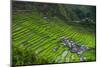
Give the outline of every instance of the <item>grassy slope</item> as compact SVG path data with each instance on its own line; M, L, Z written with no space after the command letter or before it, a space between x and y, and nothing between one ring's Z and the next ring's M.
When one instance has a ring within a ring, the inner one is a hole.
M64 36L68 37L72 40L76 42L80 45L84 45L90 48L94 48L95 46L95 35L87 31L82 27L78 25L80 24L69 25L65 23L61 20L56 17L50 18L52 19L47 19L47 20L43 18L43 16L36 13L27 13L19 12L15 12L13 15L12 32L12 38L13 56L14 54L13 58L14 64L18 65L33 64L38 64L51 63L68 62L79 62L79 56L77 54L69 52L68 55L67 55L63 57L62 55L65 50L68 50L68 48L63 46L61 42L60 41L60 37ZM85 54L86 58L90 57L89 58L88 60L95 60L95 55L93 50L93 52L89 52ZM57 51L56 52L54 51L53 50L54 47L59 47ZM32 57L34 54L34 56L36 55L38 57ZM24 63L24 58L27 61L25 62ZM31 58L31 61L27 59ZM94 55L91 55L92 54ZM20 58L22 59L19 59ZM37 61L34 61L35 60Z

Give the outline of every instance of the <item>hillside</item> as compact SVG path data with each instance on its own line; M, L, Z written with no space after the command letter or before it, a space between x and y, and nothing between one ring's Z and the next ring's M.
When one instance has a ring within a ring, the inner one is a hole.
M83 57L86 59L82 61L82 62L85 61L95 61L95 51L96 47L95 40L95 9L94 12L90 11L96 7L88 6L78 6L53 4L36 3L26 2L13 2L14 7L13 5L12 22L12 43L13 65L16 65L39 64L62 63L77 62L81 62L81 61L80 59ZM90 50L84 52L81 56L76 53L70 51L70 48L66 47L62 41L61 40L62 37L68 38L69 40L75 42L73 43L77 43L78 47L82 45L89 48ZM82 21L83 19L87 18L87 13L89 14L88 17L91 21L91 19L94 21L92 22L88 20ZM80 14L76 12L79 11L80 13ZM77 11L75 10L78 9ZM78 21L80 22L75 22ZM90 8L91 10L89 10Z

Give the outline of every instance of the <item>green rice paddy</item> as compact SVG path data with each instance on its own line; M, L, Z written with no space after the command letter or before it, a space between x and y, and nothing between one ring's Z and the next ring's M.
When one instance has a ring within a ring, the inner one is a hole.
M36 64L42 64L59 63L63 63L76 62L80 62L80 56L75 53L73 53L69 51L68 53L64 51L68 51L69 49L69 48L64 46L61 41L60 38L64 36L69 38L71 40L79 44L80 45L85 45L87 47L92 49L92 50L84 52L83 55L86 59L86 61L94 61L96 60L95 55L95 45L96 47L95 40L95 35L94 33L89 31L88 28L84 27L80 24L79 23L75 23L64 21L59 18L55 17L50 17L52 18L45 19L43 15L38 13L39 12L13 12L12 18L13 16L12 23L12 46L13 64L15 65L19 65ZM57 51L52 50L56 47L57 49Z

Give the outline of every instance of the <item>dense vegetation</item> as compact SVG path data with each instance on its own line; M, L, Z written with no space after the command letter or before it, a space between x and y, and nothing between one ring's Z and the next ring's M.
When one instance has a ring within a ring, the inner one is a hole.
M15 1L13 2L12 25L12 51L13 59L12 57L13 63L13 65L18 65L37 64L59 63L76 62L80 62L80 56L77 54L70 51L69 52L69 48L64 46L60 39L63 36L68 38L73 41L79 45L83 45L91 49L92 50L87 51L82 54L86 59L85 61L94 61L96 60L95 53L96 46L95 41L95 29L96 21L95 6L89 6L75 5L57 4L43 3L21 2ZM55 49L56 47L56 51Z

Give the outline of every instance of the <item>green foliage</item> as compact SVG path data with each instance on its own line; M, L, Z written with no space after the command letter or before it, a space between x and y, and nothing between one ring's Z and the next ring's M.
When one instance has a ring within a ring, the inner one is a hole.
M94 6L87 6L83 5L85 6L81 5L72 5L58 4L45 3L41 3L33 2L34 3L30 2L24 2L14 1L13 4L13 10L17 11L15 10L33 11L33 12L36 11L39 13L41 13L45 16L53 17L54 16L58 17L63 20L68 21L74 21L72 20L78 21L76 20L81 21L82 19L89 18L91 20L93 20L94 25L96 21L96 7ZM91 21L90 24L92 24ZM86 21L85 23L87 23Z
M85 56L87 60L85 61L95 61L96 59L96 54L95 50L89 50L83 53L84 58Z
M12 61L13 59L13 65L26 65L29 64L27 65L34 64L44 64L48 63L48 61L38 56L33 50L25 48L26 47L20 46L13 46L13 50L11 51L13 51L12 56L13 56Z
M82 23L75 23L70 21L66 21L66 19L68 19L72 20L72 17L75 18L74 20L76 20L75 16L78 20L79 18L79 16L77 17L78 14L76 10L74 9L80 9L80 11L81 11L80 7L75 8L70 6L61 5L46 4L36 3L30 3L30 7L29 10L32 8L32 11L17 11L13 11L12 28L12 43L13 65L19 65L36 64L40 64L55 63L72 62L80 62L80 56L75 53L69 52L67 56L62 57L62 55L64 51L68 51L69 49L63 45L61 41L60 42L60 37L64 36L69 38L71 40L77 43L79 44L77 45L84 45L87 47L91 48L95 48L96 44L95 43L95 29L91 28L89 28L91 27L86 25L88 24L83 25ZM95 54L95 50L93 50L94 52L88 51L87 52L83 54L87 59L87 61L94 61L95 59ZM23 10L24 8L25 7L29 6L29 2L25 3L25 2L17 2L17 6L16 4L14 7L14 9L19 10L19 9ZM22 4L27 6L22 7L21 5L22 3L24 3ZM57 49L57 51L52 50L56 47ZM44 16L47 16L47 19L44 18ZM33 8L31 5L34 5ZM20 5L19 7L18 5L19 3ZM28 8L27 9L24 10L28 10ZM81 12L80 12L80 13L84 14ZM95 25L94 23L93 27ZM82 11L84 12L83 9ZM91 22L90 24L92 25ZM70 7L70 10L69 8ZM46 9L47 8L49 9Z

